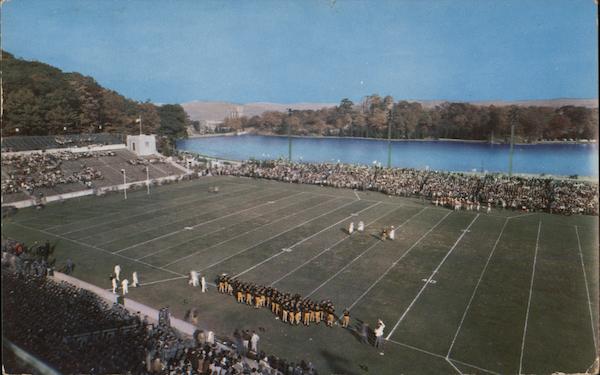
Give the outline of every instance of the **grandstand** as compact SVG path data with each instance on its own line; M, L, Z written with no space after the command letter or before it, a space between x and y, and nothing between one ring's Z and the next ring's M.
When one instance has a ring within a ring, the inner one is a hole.
M125 135L116 133L95 133L91 134L72 134L61 136L14 136L1 139L1 148L2 152L11 152L33 150L40 150L61 148L80 147L98 145L116 145L125 143Z

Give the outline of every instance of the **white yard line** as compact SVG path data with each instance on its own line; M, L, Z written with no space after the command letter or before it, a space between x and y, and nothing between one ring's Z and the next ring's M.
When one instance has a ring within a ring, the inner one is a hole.
M106 221L81 228L79 228L60 234L65 235L90 229L121 221L126 220L145 215L165 210L172 210L177 207L182 206L188 206L196 202L204 200L209 200L217 197L203 196L203 197L196 199L180 204L172 206L159 208L155 209L145 210L141 212L134 215L122 217L121 215L117 220ZM240 193L246 191L254 191L255 189L251 188L249 189L240 189L225 193L229 195L230 194ZM106 215L114 215L112 214L120 215L122 212L114 212ZM103 216L102 214L100 217L96 216L89 219L96 219Z
M406 348L430 355L439 358L444 359L446 358L442 355L425 350L408 344L389 339L385 341L392 343L402 346Z
M307 295L305 297L309 297L320 289L327 284L350 266L373 248L383 241L377 240L374 244L370 246L353 259L343 267ZM409 222L414 218L419 215L427 209L427 207L425 207L397 226L396 230L397 229L402 227Z
M407 255L411 252L414 247L415 247L426 237L447 217L452 213L452 211L448 211L445 216L444 216L424 234L400 257L390 265L382 275L373 283L346 309L351 310L362 298L384 278L397 264L399 262Z
M218 232L228 228L231 226L225 226L217 229L217 230L206 233L203 234L184 241L176 244L174 244L151 253L145 255L136 259L140 260L166 251L171 249L199 239ZM257 218L263 216L261 215L257 217L252 217L247 219L233 225L237 225L255 220ZM278 208L277 212L278 211L302 202L302 201L299 202L294 202L291 204ZM287 199L290 197L284 197L272 202L276 202L283 199ZM242 233L244 234L249 232L249 231ZM261 227L268 224L261 225ZM304 194L300 193L296 195Z
M482 368L469 363L468 363L458 360L450 358L448 358L449 361L454 362L470 367L477 369L481 371L489 373L495 375L502 375L502 374L495 372L491 370Z
M523 214L515 215L507 217L508 219L519 218L535 215L538 213L526 213L528 214Z
M587 274L585 268L584 260L583 258L580 237L578 232L578 228L575 224L575 230L577 238L579 254L585 283L587 297L588 301L588 305L590 317L590 321L592 330L592 334L595 348L595 353L598 353L597 339L596 334L597 336L597 331L594 322L592 310L592 304L588 284Z
M542 225L541 219L539 222L535 248L534 259L532 270L531 280L530 284L528 301L526 314L523 333L521 349L519 365L519 374L522 374L522 367L523 359L525 344L525 340L527 331L528 319L533 289L534 280L537 257L539 245L539 241L541 229L541 223Z
M478 218L481 214L477 214L465 230L462 231L462 233L438 265L433 271L427 280L401 316L400 317L386 338L389 339L408 313L424 291L430 284L430 282L433 278L462 239L468 232L470 228Z
M357 199L357 200L361 200L361 199L356 190L353 190L354 193Z
M188 279L189 279L189 276L180 276L178 277L170 278L166 279L158 280L146 283L141 283L138 285L142 286L155 285L153 284L165 283L177 280ZM206 284L215 287L217 287L217 285L213 283L209 282L206 282Z
M191 254L185 256L181 258L175 260L163 266L163 267L167 267L171 265L199 254L205 251L229 242L242 236L267 226L283 220L289 217L297 215L303 212L311 209L325 203L331 203L337 199L327 201L323 202L310 206L299 211L293 212L276 220L269 222L258 227L242 233L223 241L205 248L203 248ZM343 198L338 198L339 199Z
M509 218L506 218L501 230L495 242L484 266L470 298L464 312L458 327L456 331L446 356L448 359L450 355L456 340L459 334L464 321L470 308L472 302L477 292L479 286L481 282L489 264L492 257L501 238L504 231L508 223Z
M447 362L457 371L459 375L464 375L454 364L454 363L447 358L445 358L446 362Z
M186 276L182 274L162 267L155 266L151 264L134 259L120 254L116 254L102 248L72 239L56 234L39 229L33 228L22 224L14 223L12 224L17 225L23 227L27 229L36 231L58 238L86 247L108 254L128 260L137 263L142 264L148 267L166 272L180 276Z
M288 229L285 231L274 235L256 244L250 246L231 255L226 257L203 268L199 271L203 271L213 267L224 262L225 261L245 252L262 244L272 239L280 236L295 229L304 225L310 222L330 214L347 206L356 202L357 201L351 201L341 206L320 215Z
M119 250L113 253L117 254L130 249L136 247L164 238L169 237L174 235L188 230L192 230L204 225L232 216L237 215L246 211L252 210L266 205L273 204L272 201L268 201L261 204L257 205L225 215L220 217L199 223L189 227L185 227L176 231L171 232L163 235L158 236L142 242L135 244ZM297 193L290 196L284 198L289 198L304 193L300 192L302 193ZM258 198L259 199L263 199L266 197ZM211 212L218 211L219 210L215 210Z
M247 269L234 276L236 278L252 270L261 265L282 254L291 250L295 247L316 236L326 231L355 216L355 213L348 216L314 234L299 241L279 252ZM376 206L380 204L380 202L371 205L357 212L356 214L360 213Z

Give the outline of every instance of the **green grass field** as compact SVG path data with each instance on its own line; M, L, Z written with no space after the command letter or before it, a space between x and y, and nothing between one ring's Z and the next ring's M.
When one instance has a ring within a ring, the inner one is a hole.
M74 276L107 289L114 264L120 264L128 279L137 270L143 287L130 290L129 298L158 308L168 304L176 317L182 318L187 308L198 307L202 327L214 330L218 336L230 336L235 328L260 330L260 349L291 360L311 360L321 374L546 374L559 371L571 373L588 371L593 365L597 351L598 293L598 217L572 217L508 211L480 212L454 212L415 200L347 190L229 177L212 177L155 188L149 197L144 191L129 192L127 201L120 194L82 198L49 205L43 210L25 209L3 222L2 235L30 243L47 239L58 243L55 255L59 266L69 257L76 263ZM339 328L289 326L276 319L267 308L258 310L236 303L234 298L218 294L213 286L205 295L187 285L189 270L198 270L210 280L222 273L318 299L331 299L339 312L350 307L353 326L362 320L373 326L379 317L386 323L384 355L371 346L361 344L355 332ZM397 226L396 241L380 241L377 235L383 226ZM350 221L366 223L366 231L348 236L345 231ZM219 194L209 193L209 186L220 186Z

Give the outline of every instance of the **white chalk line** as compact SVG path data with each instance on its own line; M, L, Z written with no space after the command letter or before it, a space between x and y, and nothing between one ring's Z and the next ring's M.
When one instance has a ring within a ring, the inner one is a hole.
M453 339L446 355L448 359L450 355L456 340L459 334L465 319L476 294L479 286L481 282L489 264L494 253L505 229L508 223L509 218L506 218L503 225L501 230L493 246L491 251L481 272L478 280L473 291L463 314L461 320L457 329L453 337Z
M325 249L303 263L281 277L271 283L270 286L274 286L277 283L291 275L308 264L327 252L334 248L338 245L346 240L351 238L351 236L346 236ZM384 217L399 209L400 207L391 210L380 216L371 222L367 223L365 227L367 227L371 225L379 220Z
M218 232L222 231L231 227L231 226L227 226L221 227L214 231L209 232L192 238L176 244L174 244L151 253L145 255L137 259L139 260L161 253L171 249L197 240ZM249 222L258 218L265 214L247 219L233 225L233 226ZM285 209L289 207L305 201L299 201L279 208L275 212ZM288 197L283 197L272 202L290 198ZM243 234L249 233L249 231L242 233ZM270 223L268 223L260 226L266 225ZM299 193L299 195L304 193ZM266 214L271 214L270 212Z
M155 229L161 228L167 225L172 225L180 223L185 223L197 219L202 216L225 210L228 206L229 200L239 198L238 194L220 200L211 202L207 204L215 204L214 209L212 206L210 211L205 211L201 213L195 213L198 211L198 207L194 206L180 211L175 211L170 214L176 217L177 221L170 221L168 217L159 218L163 221L167 221L168 223L155 226ZM96 233L85 237L79 238L79 240L92 239L96 236L101 235L105 235L112 232L121 230L126 227L131 226L137 227L141 223L145 223L145 226L139 231L129 234L132 235L139 235L146 232L152 231L152 229L144 229L149 226L147 221L157 220L157 216L150 219L135 223L128 223L122 227L112 228L107 231ZM260 195L254 199L254 197L237 205L234 205L236 208L240 206L267 198L270 195ZM106 241L100 243L100 245L105 245L114 242L122 240L118 235L121 234L117 232L117 238ZM249 190L247 190L233 192L230 194L241 193ZM191 214L192 216L184 217ZM254 192L249 193L253 194Z
M305 296L308 298L323 287L349 267L355 262L359 259L365 254L382 242L382 241L376 239L376 242L370 246L349 262L321 284L307 295ZM425 207L410 217L400 224L395 228L398 229L402 227L427 209L427 207Z
M597 336L597 331L594 322L592 310L592 304L588 284L587 274L585 268L584 260L583 258L580 238L577 225L574 225L577 238L579 254L583 273L585 284L589 310L593 341L594 341L595 353L598 353L597 339L596 334Z
M430 284L430 282L445 262L462 239L468 232L470 228L479 217L481 214L477 214L465 230L463 230L461 234L447 253L438 265L433 271L427 280L414 298L404 312L400 317L386 338L390 338L399 325L403 320L424 291Z
M409 248L404 254L392 263L381 276L364 291L346 310L351 310L363 297L383 279L403 258L411 252L414 247L415 247L436 228L444 219L450 215L454 211L448 211L447 213L412 245Z
M148 267L166 272L180 276L184 276L183 274L161 267L155 266L151 264L128 257L120 254L116 254L109 251L105 249L92 245L75 240L43 230L34 228L20 224L14 223L14 225L18 225L27 229L36 231L58 238L86 247L111 255L125 259L137 263L142 264Z
M297 242L290 246L286 247L286 250L283 250L260 262L240 273L239 273L233 277L236 278L252 270L261 265L282 254L305 242L306 241L330 229L351 218L356 215L352 214L348 216L310 236L303 239ZM360 213L376 206L381 203L375 203L357 212Z
M522 341L520 357L519 366L519 375L522 374L522 368L526 336L528 323L528 319L530 308L531 301L532 297L533 288L537 258L542 221L540 220L538 225L538 229L534 257L534 263L533 261L531 280L530 284L528 301L525 320Z
M267 205L272 204L267 201L263 203L222 216L209 220L199 223L189 227L185 227L176 231L175 231L158 236L142 242L126 247L113 253L117 254L130 249L152 242L163 238L170 237L174 235L188 230L192 230L204 225L230 217L251 210ZM303 193L297 193L286 197L289 198ZM257 200L266 198L267 197L262 197L257 199ZM211 211L212 212L222 210L222 208L217 210Z
M225 261L245 252L262 244L273 239L304 225L310 222L330 214L347 206L356 202L357 201L351 201L341 206L320 215L288 229L287 231L281 232L266 239L254 245L248 247L231 255L226 257L203 268L199 271L203 271L213 267L224 262Z
M468 363L452 358L448 358L449 361L453 362L477 369L481 371L489 373L495 375L502 375L501 373L495 372L491 370L487 369Z
M75 229L70 231L57 234L65 235L77 232L120 221L165 210L171 210L176 207L182 206L186 206L193 203L205 200L210 200L214 197L208 196L203 196L198 198L192 199L183 203L172 206L150 209L141 210L141 211L136 210L134 215L123 217L119 217L119 219L110 221L105 221L84 227ZM118 215L122 214L123 207L118 208L116 207L110 209L118 209L118 212L112 212L91 217L87 219L77 220L77 222L92 220L108 216ZM231 192L227 192L226 194L255 190L252 188L248 189L237 189ZM70 225L73 223L68 223L45 229L47 230L56 228ZM184 198L190 198L190 196L185 196ZM238 184L229 184L232 185L240 185Z
M455 364L448 359L449 358L445 358L445 361L451 365L458 373L460 375L465 375L454 365Z
M303 212L314 208L322 204L334 202L339 199L344 199L342 198L336 198L336 199L320 202L316 204L303 209L299 211L293 212L287 215L275 220L269 222L258 227L237 235L221 242L199 250L193 253L180 258L173 261L163 266L163 267L167 267L173 264L177 263L181 261L197 255L210 249L221 245L226 243L262 228L273 224L299 214Z

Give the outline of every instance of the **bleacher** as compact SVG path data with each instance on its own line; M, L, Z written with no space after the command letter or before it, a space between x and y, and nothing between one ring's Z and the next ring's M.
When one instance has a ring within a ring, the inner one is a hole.
M170 176L183 174L182 170L170 163L160 159L156 156L141 157L130 151L123 149L112 150L113 156L103 156L83 158L75 160L66 160L62 161L60 168L65 176L69 176L85 167L91 167L101 172L103 178L90 181L91 186L87 186L83 183L71 183L57 184L51 187L43 187L35 188L32 195L37 196L41 194L49 196L74 192L82 190L94 189L123 184L123 175L120 170L125 169L126 182L131 183L139 181L142 185L146 179L146 166L148 166L148 173L150 180ZM3 203L15 202L31 198L26 192L3 194ZM11 172L10 167L2 163L2 178L3 182ZM137 162L132 164L132 160Z
M91 133L89 134L72 134L60 136L14 136L2 138L1 143L1 148L2 152L9 152L35 150L77 147L83 147L95 145L100 145L125 144L125 137L123 134L111 133Z

